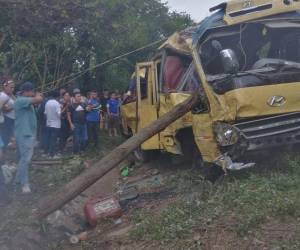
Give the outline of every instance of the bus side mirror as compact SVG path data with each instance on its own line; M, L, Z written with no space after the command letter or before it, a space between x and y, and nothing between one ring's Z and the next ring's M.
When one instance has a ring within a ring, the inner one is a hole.
M225 49L220 52L220 55L224 71L224 73L229 74L236 74L239 72L239 68L240 68L239 62L235 53L232 49Z

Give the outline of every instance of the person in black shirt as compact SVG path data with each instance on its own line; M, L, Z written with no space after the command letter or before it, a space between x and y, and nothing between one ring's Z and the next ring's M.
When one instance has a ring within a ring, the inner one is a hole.
M101 96L100 100L101 108L102 106L101 115L102 119L100 121L100 129L103 130L103 129L108 130L108 118L107 107L107 103L110 98L109 91L105 90L103 92L103 96Z
M74 96L74 102L69 108L68 115L68 119L70 126L70 127L73 131L73 153L75 154L79 153L84 150L84 149L86 145L86 112L89 111L87 105L80 100L82 100L81 95L80 93L76 93Z
M65 148L67 140L71 134L70 123L69 125L68 117L68 113L71 103L71 97L69 92L65 92L63 95L63 97L60 101L61 107L62 107L61 114L61 121L60 140L60 151L63 152Z
M44 156L46 157L46 152L48 146L47 143L47 139L48 133L46 125L46 124L45 105L49 99L48 97L45 97L42 103L38 106L37 111L38 129L38 138L40 143L40 147L43 151L45 154Z

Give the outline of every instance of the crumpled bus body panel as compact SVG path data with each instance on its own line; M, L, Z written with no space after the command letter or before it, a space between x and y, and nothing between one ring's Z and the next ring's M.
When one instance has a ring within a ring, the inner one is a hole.
M233 90L225 94L221 98L225 99L226 106L228 107L228 111L236 117L236 119L275 115L279 114L295 112L300 111L300 83L288 83L290 84L279 85L257 86L258 87L245 88ZM279 100L274 100L277 98Z

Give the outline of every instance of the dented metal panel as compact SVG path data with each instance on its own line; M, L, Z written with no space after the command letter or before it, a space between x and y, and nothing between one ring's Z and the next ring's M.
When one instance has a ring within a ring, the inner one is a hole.
M300 87L299 83L289 83L291 84L260 86L247 88L237 89L229 92L224 95L225 102L229 112L235 114L237 118L246 118L263 116L280 114L300 111ZM278 98L284 102L281 103L272 103L274 98Z
M168 126L167 128L160 133L160 139L161 149L174 154L182 154L181 146L176 137L177 132L181 129L192 126L192 115L193 114L189 113L184 116ZM180 103L184 102L191 94L179 93L172 93L168 94L160 94L160 102L159 117L167 113L175 106Z
M200 115L194 115L193 118L193 132L195 137L195 141L198 147L202 157L205 162L214 162L221 154L219 147L215 139L215 137L213 129L213 120L210 114L202 114Z
M180 53L191 55L190 54L193 41L192 36L195 31L197 27L195 26L192 27L190 27L182 31L178 32L176 32L171 36L167 39L167 41L162 44L159 48L159 50L166 49L166 48L178 51Z

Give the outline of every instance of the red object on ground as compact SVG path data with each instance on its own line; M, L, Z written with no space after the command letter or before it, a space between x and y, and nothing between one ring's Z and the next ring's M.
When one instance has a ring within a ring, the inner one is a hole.
M105 197L105 198L101 197L93 199L87 202L84 208L84 213L87 220L91 226L96 226L98 221L102 219L109 218L117 218L121 217L122 213L122 209L121 208L118 200L114 196L110 196L109 197Z

